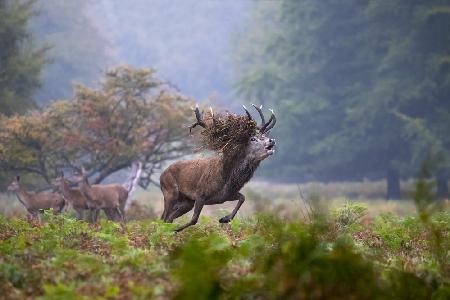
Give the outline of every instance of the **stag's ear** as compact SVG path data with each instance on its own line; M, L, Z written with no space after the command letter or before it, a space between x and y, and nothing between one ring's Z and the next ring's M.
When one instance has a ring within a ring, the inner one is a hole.
M18 176L20 175L16 176L16 181L20 181L20 176Z

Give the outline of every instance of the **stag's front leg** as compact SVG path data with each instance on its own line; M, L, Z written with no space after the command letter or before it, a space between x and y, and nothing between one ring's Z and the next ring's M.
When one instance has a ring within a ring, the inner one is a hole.
M219 220L220 223L227 223L231 221L235 216L238 211L244 202L245 201L245 197L243 194L239 193L238 196L238 202L236 206L230 214L225 216L220 219Z
M175 232L179 232L190 226L195 225L198 221L200 214L205 202L204 200L196 200L194 206L194 212L191 221L190 221L186 224L181 226L176 229L175 228Z

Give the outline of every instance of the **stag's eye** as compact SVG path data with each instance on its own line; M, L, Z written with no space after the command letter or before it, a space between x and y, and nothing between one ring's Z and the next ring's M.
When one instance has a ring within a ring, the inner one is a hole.
M255 137L251 137L250 141L256 141L256 138Z

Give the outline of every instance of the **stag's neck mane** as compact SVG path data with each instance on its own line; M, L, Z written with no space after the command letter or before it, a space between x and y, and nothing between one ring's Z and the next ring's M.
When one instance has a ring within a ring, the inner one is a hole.
M249 159L246 152L246 147L244 144L243 146L237 147L233 151L222 154L221 161L223 169L223 179L226 183L226 189L231 193L237 193L252 177L260 162L253 160Z

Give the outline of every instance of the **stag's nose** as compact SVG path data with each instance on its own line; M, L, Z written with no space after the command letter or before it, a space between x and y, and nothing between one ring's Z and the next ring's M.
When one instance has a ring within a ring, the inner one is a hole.
M269 139L269 142L275 144L275 139Z

